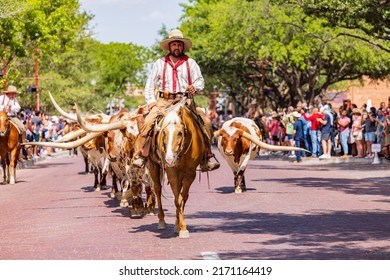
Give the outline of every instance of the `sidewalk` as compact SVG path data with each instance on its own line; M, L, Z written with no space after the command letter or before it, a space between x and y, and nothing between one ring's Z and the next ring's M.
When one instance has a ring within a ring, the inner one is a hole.
M17 169L22 169L27 168L31 166L34 166L35 163L43 161L47 159L58 157L68 156L69 155L69 151L67 150L59 150L61 151L57 151L49 156L50 155L45 155L38 158L34 158L27 160L24 162L22 162L18 161L16 170ZM2 170L0 170L0 174L2 174Z
M302 161L297 165L317 165L338 164L342 163L359 164L364 164L373 163L375 159L361 158L350 157L348 158L340 158L340 156L333 156L329 159L323 159L308 157L302 157ZM43 156L37 159L30 159L23 163L18 161L17 169L22 169L27 168L34 165L35 163L43 161L50 158L68 156L69 152L68 150L62 151L63 150L55 152L50 156ZM282 155L270 154L262 154L257 158L261 158L263 160L269 159L287 161L293 162L297 158L293 157L289 157ZM390 161L383 158L379 159L380 164L390 164ZM0 170L0 174L2 174L2 170Z
M357 158L353 157L345 158L340 158L340 156L332 156L331 158L327 159L323 159L308 157L302 157L302 162L296 164L299 165L317 165L338 164L342 163L359 164L364 164L373 163L375 159L371 158ZM273 160L277 159L285 161L289 161L292 162L296 160L296 158L294 157L288 157L283 155L271 154L263 154L260 156L262 160L268 158ZM379 160L380 164L390 164L390 161L385 159L386 158L380 158Z

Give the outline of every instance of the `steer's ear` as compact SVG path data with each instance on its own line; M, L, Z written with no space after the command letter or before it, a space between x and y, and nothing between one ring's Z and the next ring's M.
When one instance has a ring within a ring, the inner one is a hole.
M138 114L135 118L137 122L137 126L139 131L141 130L144 125L145 121L145 117L141 114Z
M138 115L139 114L144 115L148 113L148 111L147 106L141 106L143 107L139 107L136 111L135 113Z

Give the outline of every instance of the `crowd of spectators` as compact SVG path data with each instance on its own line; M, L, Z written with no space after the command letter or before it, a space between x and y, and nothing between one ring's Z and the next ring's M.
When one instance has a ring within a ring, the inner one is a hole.
M47 115L40 111L26 109L19 112L18 115L19 119L24 123L26 131L26 137L28 142L38 142L55 141L59 139L69 132L72 124L66 119L61 116L60 117ZM53 148L42 146L33 146L27 145L22 147L22 151L20 157L20 161L24 162L26 160L39 158L42 156L50 156L57 151Z
M374 158L374 153L372 150L372 144L381 144L381 150L380 155L390 161L389 143L390 145L390 106L386 106L385 102L382 101L379 108L369 107L365 104L360 107L348 100L344 100L342 105L338 109L332 108L332 103L326 102L322 103L317 106L309 106L304 103L299 103L295 108L291 106L285 109L279 110L265 114L263 119L269 131L267 141L273 145L296 146L303 147L311 153L301 155L322 159L328 159L334 156L339 156L343 158L355 157L356 158ZM295 155L297 163L301 161L300 154ZM293 156L290 152L287 156Z
M265 141L274 145L303 147L311 153L291 152L288 153L276 152L276 154L282 154L288 157L294 158L296 163L300 162L303 157L309 157L323 159L328 159L335 155L344 158L354 157L357 158L374 158L375 154L372 150L372 144L381 144L381 149L380 156L390 161L390 99L387 106L385 102L381 102L379 108L369 107L365 103L359 107L346 98L341 106L334 108L331 102L324 102L320 103L316 106L312 104L298 103L296 107L291 106L263 113L255 101L250 103L247 112L244 116L255 120L260 118L267 131L265 137ZM231 114L227 114L227 118L214 118L213 122L216 129L220 127L226 120L235 117Z
M372 144L381 144L380 156L390 161L390 103L381 102L379 108L369 107L365 104L359 107L348 100L344 100L342 105L338 108L333 108L330 102L321 103L317 106L298 103L296 107L291 106L264 113L255 102L251 103L245 116L254 120L260 127L262 131L266 131L264 141L274 145L303 147L311 153L293 152L286 153L275 152L295 159L296 164L304 157L310 157L322 159L328 159L335 155L344 158L354 157L359 158L375 158L372 149ZM27 109L20 112L18 116L25 126L28 141L55 141L71 130L73 123L62 117L46 115L42 112ZM53 154L57 149L41 146L31 146L23 146L20 161ZM223 122L234 117L231 111L225 118L213 118L213 124L217 130Z

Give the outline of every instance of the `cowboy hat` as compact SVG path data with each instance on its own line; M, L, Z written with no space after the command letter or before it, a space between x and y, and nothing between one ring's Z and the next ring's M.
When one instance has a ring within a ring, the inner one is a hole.
M296 111L295 110L292 114L292 116L296 118L300 118L301 116L301 114Z
M257 105L257 101L255 100L256 99L252 100L250 104L253 105Z
M361 115L361 111L357 108L354 108L352 112L352 114L357 114Z
M8 86L6 93L8 94L9 93L21 93L19 92L18 92L16 87L12 85Z
M160 44L161 49L166 50L164 51L169 51L169 43L173 42L174 41L179 41L183 42L184 46L184 51L188 50L192 47L192 43L191 40L184 38L183 39L183 34L180 30L176 29L173 29L169 34L169 38L163 40Z

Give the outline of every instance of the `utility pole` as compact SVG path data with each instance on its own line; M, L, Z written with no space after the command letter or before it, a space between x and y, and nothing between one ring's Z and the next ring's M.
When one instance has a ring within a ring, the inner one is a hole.
M3 85L3 90L4 94L5 94L7 83L6 74L7 76L7 67L6 52L6 48L4 44L3 49L3 67L2 71Z
M39 52L38 48L35 48L34 50L35 54L35 58L34 56L35 62L35 76L36 98L36 103L35 110L38 111L39 111L40 107L39 103L39 69L38 52Z
M261 85L262 101L262 109L264 113L265 101L264 84L265 80L265 68L264 61L262 61L261 68Z

